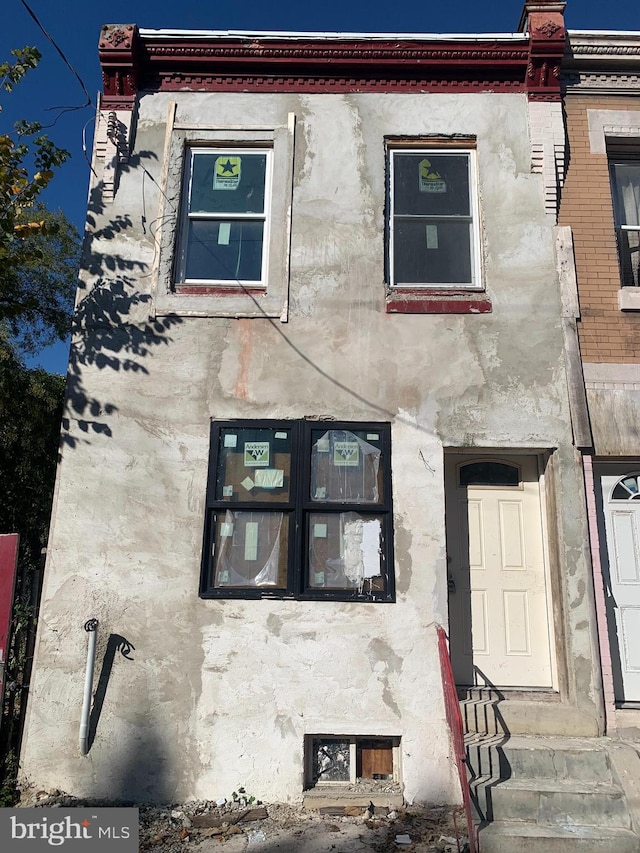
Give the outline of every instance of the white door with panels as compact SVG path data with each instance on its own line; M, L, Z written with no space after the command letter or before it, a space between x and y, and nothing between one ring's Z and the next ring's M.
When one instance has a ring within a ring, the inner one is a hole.
M504 688L552 688L550 614L537 456L481 457L450 453L445 460L450 637L450 649L456 683L461 686L488 685Z
M600 480L606 544L602 549L602 564L608 615L608 627L611 646L616 701L620 703L640 703L640 465L634 470L623 472L620 466L602 466Z

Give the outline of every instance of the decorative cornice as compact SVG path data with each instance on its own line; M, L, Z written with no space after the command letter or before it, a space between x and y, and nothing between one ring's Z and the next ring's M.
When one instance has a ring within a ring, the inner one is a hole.
M560 100L559 80L565 33L562 14L543 2L544 12L531 12L532 35L504 40L498 37L444 38L342 36L327 38L317 35L304 36L165 32L141 35L135 25L110 25L102 29L99 46L104 88L103 103L107 109L130 109L138 91L290 91L294 92L361 91L431 92L526 92L532 100Z
M101 30L98 48L101 67L103 88L102 103L104 109L133 109L138 90L138 58L139 42L137 26L133 24L125 25L105 25Z
M612 71L606 72L572 71L562 74L562 82L563 90L569 94L589 94L631 96L636 96L640 94L640 69L634 73L618 72Z

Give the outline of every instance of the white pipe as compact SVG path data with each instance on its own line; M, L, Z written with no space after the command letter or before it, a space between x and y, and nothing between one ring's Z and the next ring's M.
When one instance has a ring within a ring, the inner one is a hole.
M88 752L89 719L91 703L95 660L98 620L92 619L85 623L84 628L89 634L83 701L79 734L79 743L81 754L85 756Z

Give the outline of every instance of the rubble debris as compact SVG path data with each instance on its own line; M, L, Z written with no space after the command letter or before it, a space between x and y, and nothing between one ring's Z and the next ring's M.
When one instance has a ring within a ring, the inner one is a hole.
M392 809L376 806L373 816L365 806L325 807L317 811L307 811L296 805L274 804L252 808L228 801L223 805L214 800L193 800L164 806L139 805L140 853L201 853L219 849L220 853L261 848L261 844L266 841L265 847L276 849L281 846L304 850L306 835L316 850L326 847L328 853L352 850L354 841L363 853L396 853L400 850L409 850L413 853L445 853L458 850L452 807L417 807ZM68 806L108 806L137 805L132 802L84 800L73 798L58 790L24 797L19 805L49 808ZM460 839L460 849L464 851L466 839Z

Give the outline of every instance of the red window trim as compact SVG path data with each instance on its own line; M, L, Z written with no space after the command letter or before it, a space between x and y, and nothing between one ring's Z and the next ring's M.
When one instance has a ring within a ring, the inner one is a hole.
M428 290L403 288L402 290L395 290L387 294L385 306L387 314L397 313L414 314L479 314L492 313L492 304L485 292L473 293L463 290L439 289Z

